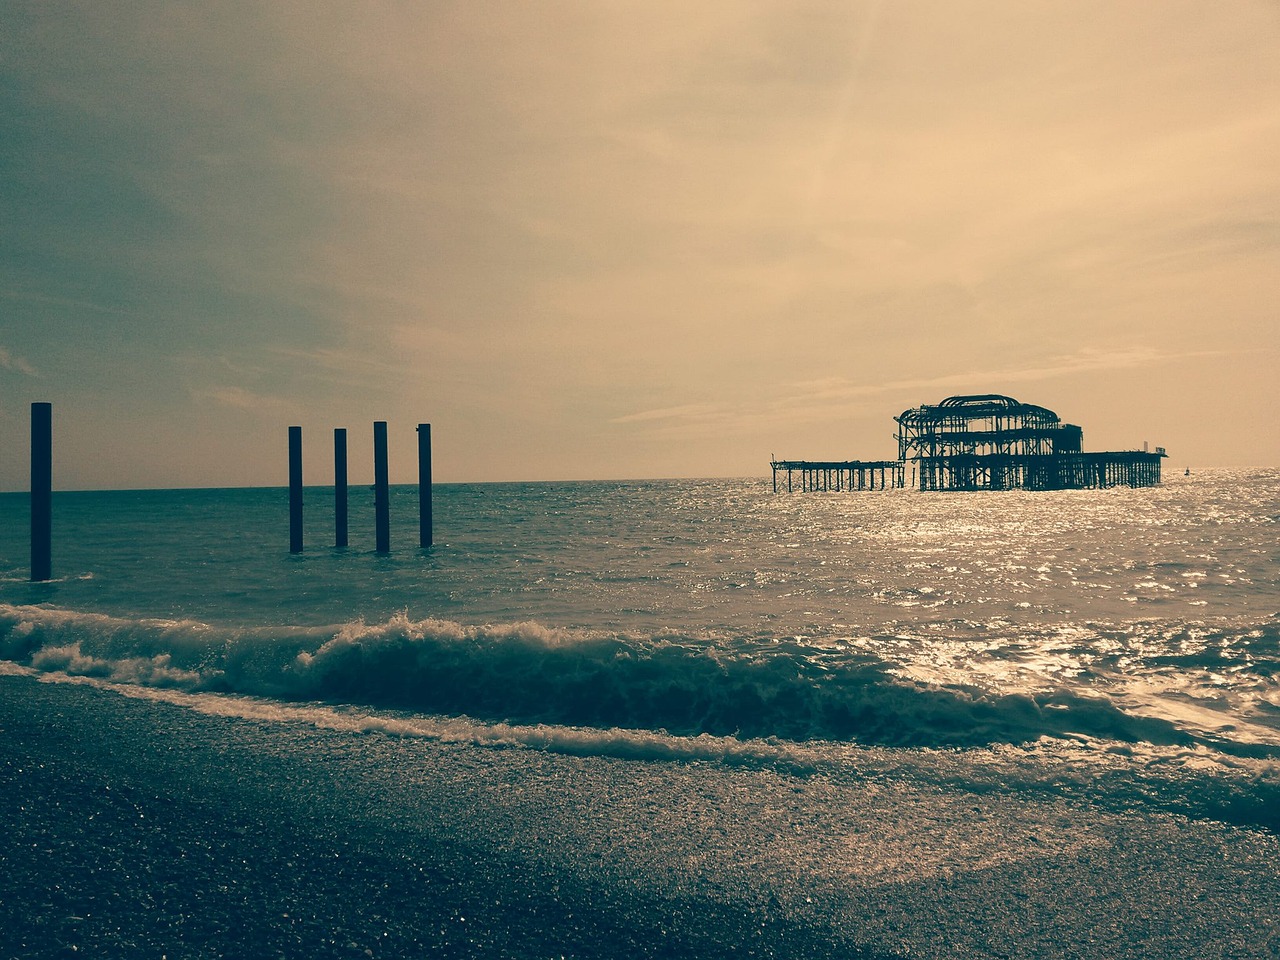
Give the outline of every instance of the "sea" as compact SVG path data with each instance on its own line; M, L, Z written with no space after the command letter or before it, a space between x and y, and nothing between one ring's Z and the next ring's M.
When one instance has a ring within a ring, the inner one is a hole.
M391 488L391 551L375 552L372 489L352 488L349 547L335 548L333 488L306 488L304 551L290 554L288 490L267 488L54 493L53 580L30 583L28 496L0 494L0 672L82 684L266 723L305 724L378 736L421 737L494 749L543 750L674 763L771 766L802 776L894 776L976 790L1081 800L1129 810L1156 809L1274 831L1280 818L1280 470L1221 470L1169 476L1159 487L1068 491L774 493L769 478L458 484L434 487L434 546L420 548L417 487Z

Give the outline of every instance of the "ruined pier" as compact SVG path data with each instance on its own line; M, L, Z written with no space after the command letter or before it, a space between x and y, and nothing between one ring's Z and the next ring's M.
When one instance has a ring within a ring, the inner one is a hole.
M1063 422L1052 410L997 394L949 397L939 403L910 408L897 417L899 456L894 461L844 461L772 460L774 493L780 491L779 474L785 470L787 492L828 492L906 487L906 464L912 464L912 486L927 491L1088 489L1118 486L1145 487L1159 484L1165 449L1087 453L1082 450L1083 432L1079 426Z
M785 471L785 487L787 491L816 492L870 490L904 486L904 464L900 461L784 461L771 462L773 474L773 492L779 492L779 473Z

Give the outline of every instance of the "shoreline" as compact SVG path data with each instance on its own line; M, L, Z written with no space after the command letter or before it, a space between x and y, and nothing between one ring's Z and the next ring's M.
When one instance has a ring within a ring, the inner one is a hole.
M1273 834L1149 811L1136 817L1086 804L980 793L879 777L849 784L758 768L555 754L529 749L471 746L216 716L83 685L0 675L0 810L8 827L0 845L0 921L6 957L117 954L193 957L239 956L678 957L999 957L1274 957L1280 950L1280 839Z

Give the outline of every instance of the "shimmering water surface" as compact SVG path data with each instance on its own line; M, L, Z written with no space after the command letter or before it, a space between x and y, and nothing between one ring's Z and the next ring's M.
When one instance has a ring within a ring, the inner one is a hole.
M772 494L767 480L445 485L435 490L436 546L417 548L416 488L392 490L392 552L373 553L371 492L352 493L350 549L332 549L332 491L307 489L306 551L288 554L287 492L273 489L55 494L54 582L27 583L27 497L0 495L0 655L18 669L235 702L312 704L314 709L385 711L400 723L458 721L540 731L530 742L615 745L621 739L663 740L677 755L688 743L767 744L776 753L869 748L1022 750L1020 762L1043 763L1046 750L1086 752L1101 764L1121 755L1210 768L1249 787L1273 784L1280 747L1280 584L1277 577L1280 471L1218 471L1168 479L1160 488L1049 492Z

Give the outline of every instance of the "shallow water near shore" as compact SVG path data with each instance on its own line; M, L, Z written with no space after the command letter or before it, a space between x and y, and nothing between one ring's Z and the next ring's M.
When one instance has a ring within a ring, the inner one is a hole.
M1160 488L1049 492L773 494L762 480L446 485L435 489L436 546L418 549L415 488L393 489L391 554L373 553L371 493L353 491L350 548L332 549L332 490L308 488L306 551L289 555L286 490L56 493L53 582L26 582L26 496L0 494L0 651L5 671L86 682L189 707L451 742L524 746L576 754L764 765L831 776L884 764L921 780L1040 795L1101 797L1114 806L1144 805L1274 829L1280 821L1280 585L1277 572L1280 471L1220 471L1168 479Z

